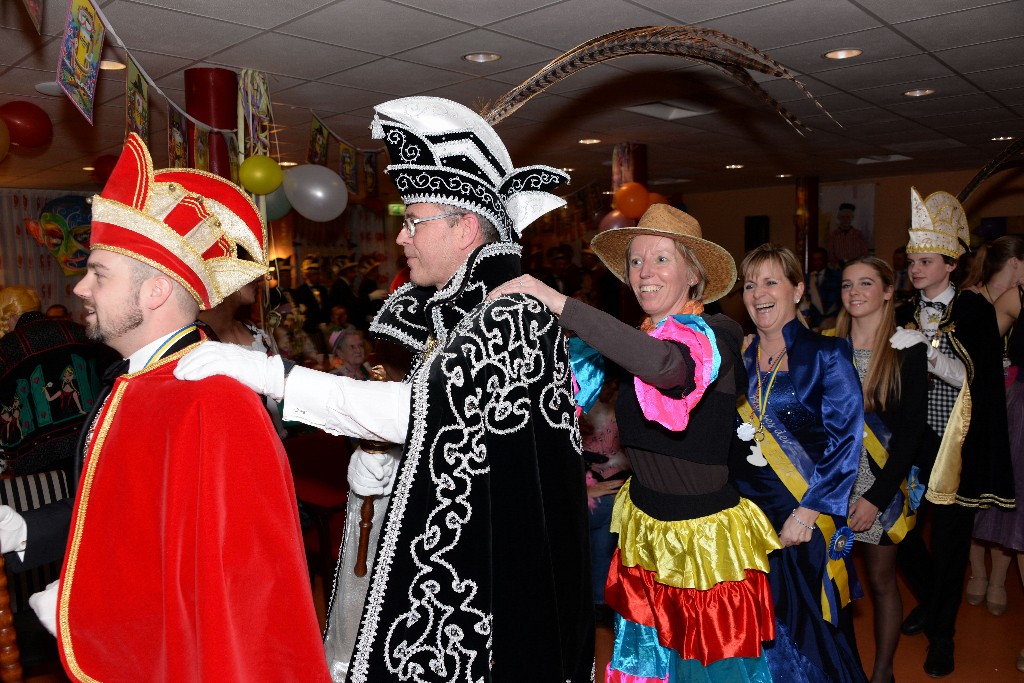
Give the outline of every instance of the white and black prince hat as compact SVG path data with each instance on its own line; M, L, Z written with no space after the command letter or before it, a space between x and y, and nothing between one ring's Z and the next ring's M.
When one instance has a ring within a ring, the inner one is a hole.
M479 115L463 105L445 99L430 97L409 97L390 101L374 107L377 113L371 127L372 138L384 140L392 163L386 169L405 203L430 203L456 206L484 216L494 224L503 242L517 242L526 227L542 214L567 204L548 190L569 181L569 176L560 170L546 166L514 167L503 143L490 125ZM393 121L381 120L381 115Z

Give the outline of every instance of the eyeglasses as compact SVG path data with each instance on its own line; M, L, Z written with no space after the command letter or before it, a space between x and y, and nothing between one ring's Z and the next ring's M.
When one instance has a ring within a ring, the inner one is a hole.
M415 218L405 217L403 221L403 226L408 232L410 238L415 237L416 227L418 224L426 222L454 216L459 216L466 215L462 212L449 212L443 214L421 218Z

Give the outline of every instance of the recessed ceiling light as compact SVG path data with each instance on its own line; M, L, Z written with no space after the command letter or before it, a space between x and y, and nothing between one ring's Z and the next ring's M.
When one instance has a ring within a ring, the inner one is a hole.
M1004 135L1000 136L996 136L991 138L992 141L1010 141L1016 139L1012 136L1009 136Z
M578 140L578 144L589 145L598 144L602 141L600 139L592 138L586 138Z
M34 87L37 92L50 96L58 96L63 94L63 91L60 85L55 81L47 81L45 82L37 83Z
M101 60L99 66L100 70L121 70L126 69L126 65L124 63L112 60Z
M731 170L735 170L742 169L744 166L741 164L730 164L725 166L726 169Z
M281 161L280 163L279 161L279 166L284 167L289 167L298 166L297 162L285 161Z
M922 97L929 96L935 93L935 89L925 88L915 89L909 90L904 92L903 95L909 97Z
M824 54L823 57L836 60L841 60L853 58L862 55L862 50L854 48L843 48L830 51Z
M571 173L576 169L572 168L562 168L561 170L567 173Z
M86 166L81 168L84 171L88 171L90 172L95 170L96 169L92 166Z
M501 54L490 52L474 52L464 55L462 58L466 61L481 63L491 62L496 61L501 59Z
M784 173L780 174L776 174L775 178L783 179L792 177L792 174Z

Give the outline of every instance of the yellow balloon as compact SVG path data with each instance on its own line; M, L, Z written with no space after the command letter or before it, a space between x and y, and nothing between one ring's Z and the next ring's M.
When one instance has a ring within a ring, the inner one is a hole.
M270 194L281 185L283 178L283 173L279 164L270 157L263 155L255 155L246 159L239 168L239 179L242 186L247 190L255 194L262 195Z
M2 161L6 156L9 150L10 142L10 136L9 129L3 119L0 119L0 161Z

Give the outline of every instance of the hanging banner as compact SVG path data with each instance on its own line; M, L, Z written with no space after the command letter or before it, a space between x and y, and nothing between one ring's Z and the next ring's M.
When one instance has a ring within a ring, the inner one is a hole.
M318 117L314 115L311 121L311 129L307 157L307 163L312 164L327 165L328 159L328 131L326 127Z
M246 144L246 157L259 154L268 155L270 150L271 106L266 74L262 72L246 69L242 73L239 82L240 94L245 121L248 131L248 136Z
M93 121L93 106L105 30L92 3L88 0L71 0L61 46L57 77L56 81L91 125Z
M42 0L23 0L23 4L31 19L37 33L41 34L42 10Z
M239 163L238 158L239 154L237 136L230 134L222 134L227 144L230 172L230 180L237 185L239 182Z
M137 65L131 55L127 55L126 64L126 139L131 132L135 132L149 146L149 127L148 84L143 78Z
M378 197L377 172L377 152L363 152L363 166L365 185L365 197L370 198Z
M344 181L346 186L350 192L358 194L359 189L357 159L356 149L352 146L342 141L340 144L340 166L339 173Z
M192 141L194 152L194 168L198 170L209 171L209 141L210 129L195 124L194 129L194 137Z
M188 141L186 121L181 112L174 105L168 107L168 168L188 168Z

